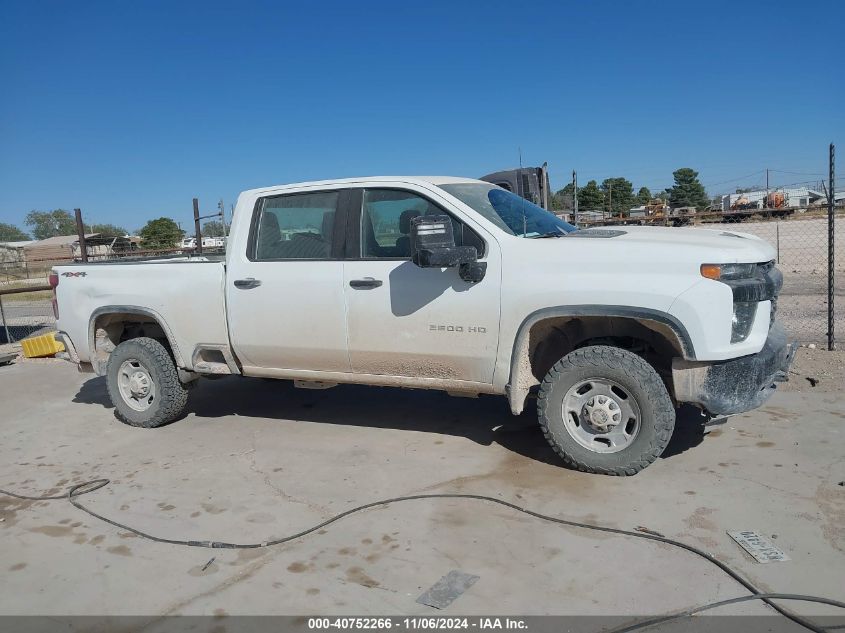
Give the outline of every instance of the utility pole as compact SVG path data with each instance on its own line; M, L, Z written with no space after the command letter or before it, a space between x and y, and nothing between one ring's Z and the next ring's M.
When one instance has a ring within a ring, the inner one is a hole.
M574 169L572 173L573 191L573 221L577 221L578 207L578 195L577 178L577 174Z
M221 198L218 203L218 207L220 214L222 226L223 236L224 238L227 237L227 233L225 213L225 207L224 203Z
M607 184L609 185L608 190L609 188L608 205L608 211L611 218L613 217L612 198L612 181Z
M193 198L193 209L195 229L195 238L196 242L195 247L195 253L200 254L202 253L202 238L200 224L199 205L198 198Z

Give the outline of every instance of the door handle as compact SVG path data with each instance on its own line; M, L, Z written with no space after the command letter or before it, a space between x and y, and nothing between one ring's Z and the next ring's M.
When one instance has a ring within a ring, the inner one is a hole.
M383 282L370 277L369 278L350 280L349 284L352 288L359 289L367 289L376 288L381 286Z
M249 277L251 278L241 279L235 280L234 283L235 287L241 289L249 289L257 287L261 285L262 281L257 279Z

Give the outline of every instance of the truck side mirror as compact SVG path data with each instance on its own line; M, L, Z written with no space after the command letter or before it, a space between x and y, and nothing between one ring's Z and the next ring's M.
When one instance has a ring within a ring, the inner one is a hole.
M477 262L477 248L470 246L456 246L451 218L446 215L428 215L412 218L410 234L411 255L413 263L422 268L445 268L458 267L460 278L467 282L476 283L482 280L486 271L486 262Z

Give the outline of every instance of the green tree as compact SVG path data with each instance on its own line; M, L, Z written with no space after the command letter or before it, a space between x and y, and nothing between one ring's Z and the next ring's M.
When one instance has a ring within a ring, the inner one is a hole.
M122 227L111 224L94 224L86 227L86 232L98 233L105 237L121 237L127 235L127 231Z
M706 208L710 202L703 186L698 179L698 172L690 168L681 168L673 172L675 184L669 191L669 199L671 208L686 207L694 207L698 210L702 210Z
M574 208L574 198L573 194L574 190L574 185L570 183L556 192L553 197L553 208L560 210L570 210Z
M68 211L61 209L50 211L40 211L34 210L28 213L25 219L25 224L32 227L32 233L36 240L42 240L51 237L63 235L75 235L77 231L75 221L73 217Z
M0 242L6 242L23 241L31 239L29 235L12 224L0 223Z
M209 237L224 237L228 230L224 233L224 228L222 222L218 221L210 221L202 224L202 235Z
M600 210L604 209L604 193L598 186L596 180L590 180L585 186L580 188L578 192L578 199L579 211Z
M601 187L608 210L614 215L627 215L630 209L633 205L634 198L633 191L633 184L625 178L619 177L605 179L602 184Z
M177 223L170 218L162 217L157 219L149 221L139 232L142 247L148 249L159 249L172 248L178 244L183 237L184 233L179 227Z
M643 186L639 190L636 197L636 201L641 205L647 205L652 198L652 195L650 191L647 187Z

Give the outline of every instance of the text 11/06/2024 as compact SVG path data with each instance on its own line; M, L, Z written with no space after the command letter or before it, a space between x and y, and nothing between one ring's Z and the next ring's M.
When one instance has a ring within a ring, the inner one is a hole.
M333 617L309 618L307 624L308 630L389 630L393 629L406 630L527 630L527 623L523 619L507 617L477 617L472 618L462 617Z

